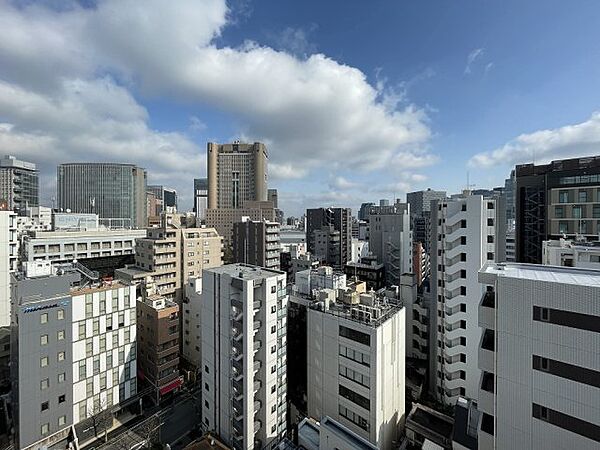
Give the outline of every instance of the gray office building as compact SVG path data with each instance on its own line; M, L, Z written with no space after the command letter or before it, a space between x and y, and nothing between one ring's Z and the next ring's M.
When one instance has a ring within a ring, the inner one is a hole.
M12 156L7 155L0 159L0 201L6 201L8 210L23 211L28 207L35 207L39 206L39 182L38 171L35 164L19 160Z
M429 188L426 190L418 191L407 193L407 201L410 205L411 213L414 216L421 216L425 213L429 213L431 210L431 201L436 200L443 200L446 196L446 191L436 191Z
M255 221L245 218L240 222L234 223L233 236L233 252L235 262L249 264L271 269L280 270L280 254L281 250L280 237L280 227L279 223L265 220L259 221Z
M176 212L177 208L177 190L160 185L147 185L147 191L152 193L161 202L159 210L159 216L162 211Z
M335 231L339 232L339 257L327 256L330 262L337 261L332 265L340 271L351 258L352 250L352 220L350 208L316 208L314 209L307 209L306 216L306 240L309 252L315 254L317 247L317 240L314 232L320 232L324 230L330 235Z
M198 220L206 220L206 210L208 206L208 178L198 178L194 180L194 212Z
M122 218L129 219L131 226L141 228L145 227L147 222L147 203L146 199L147 185L147 175L145 170L132 164L110 163L67 163L58 166L57 175L58 207L64 210L80 213L96 213L101 218Z

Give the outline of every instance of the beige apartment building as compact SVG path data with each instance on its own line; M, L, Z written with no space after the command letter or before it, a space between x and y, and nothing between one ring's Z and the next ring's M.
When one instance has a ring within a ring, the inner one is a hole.
M175 225L166 225L164 222L161 228L148 229L148 237L136 239L136 247L135 264L115 271L115 276L123 280L140 282L150 275L156 284L158 293L167 299L180 304L183 298L185 284L189 277L201 277L203 269L218 267L222 265L222 238L214 228L179 228Z

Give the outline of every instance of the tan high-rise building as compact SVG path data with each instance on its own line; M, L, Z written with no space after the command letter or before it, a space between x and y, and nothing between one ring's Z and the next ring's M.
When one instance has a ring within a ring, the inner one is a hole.
M232 208L236 209L244 207L247 201L267 201L267 171L268 153L264 144L256 142L252 144L236 142L229 144L220 144L208 142L207 146L208 178L208 209Z
M128 281L140 281L151 275L156 285L158 293L167 299L180 303L183 298L183 291L189 277L201 277L203 269L218 267L222 265L222 238L214 228L187 228L167 219L163 215L163 225L159 228L149 228L147 237L136 240L135 265L114 271L116 277Z

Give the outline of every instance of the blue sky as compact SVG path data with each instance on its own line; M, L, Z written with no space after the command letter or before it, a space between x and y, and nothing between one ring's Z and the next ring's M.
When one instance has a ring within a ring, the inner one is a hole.
M45 200L52 198L56 163L79 160L116 160L136 163L149 169L149 181L177 187L184 208L191 207L192 177L205 175L205 141L264 140L270 148L270 186L278 188L285 213L299 215L305 207L332 205L358 206L363 201L404 196L405 192L429 187L455 192L465 187L467 176L479 188L502 184L513 164L600 153L600 28L600 4L596 1L352 1L230 0L182 1L177 3L158 1L109 0L82 4L67 2L0 2L0 148L41 165Z

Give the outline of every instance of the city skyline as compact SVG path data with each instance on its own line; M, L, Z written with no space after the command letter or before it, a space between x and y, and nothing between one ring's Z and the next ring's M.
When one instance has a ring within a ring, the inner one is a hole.
M148 169L148 182L176 188L184 210L193 209L193 179L206 176L206 142L263 141L269 150L270 187L278 189L281 207L288 215L298 215L307 208L324 205L357 207L364 201L403 196L407 191L430 188L459 192L469 181L479 187L500 186L514 164L590 155L600 142L597 84L598 63L589 57L595 46L600 5L582 2L577 9L556 1L524 4L513 2L476 4L399 3L375 2L362 6L330 1L326 6L309 2L284 6L272 1L259 2L213 0L205 2L179 2L177 10L159 1L142 6L135 2L9 2L0 5L2 18L0 57L0 141L4 152L39 165L41 201L47 205L55 195L55 171L58 163L109 161L131 163Z

